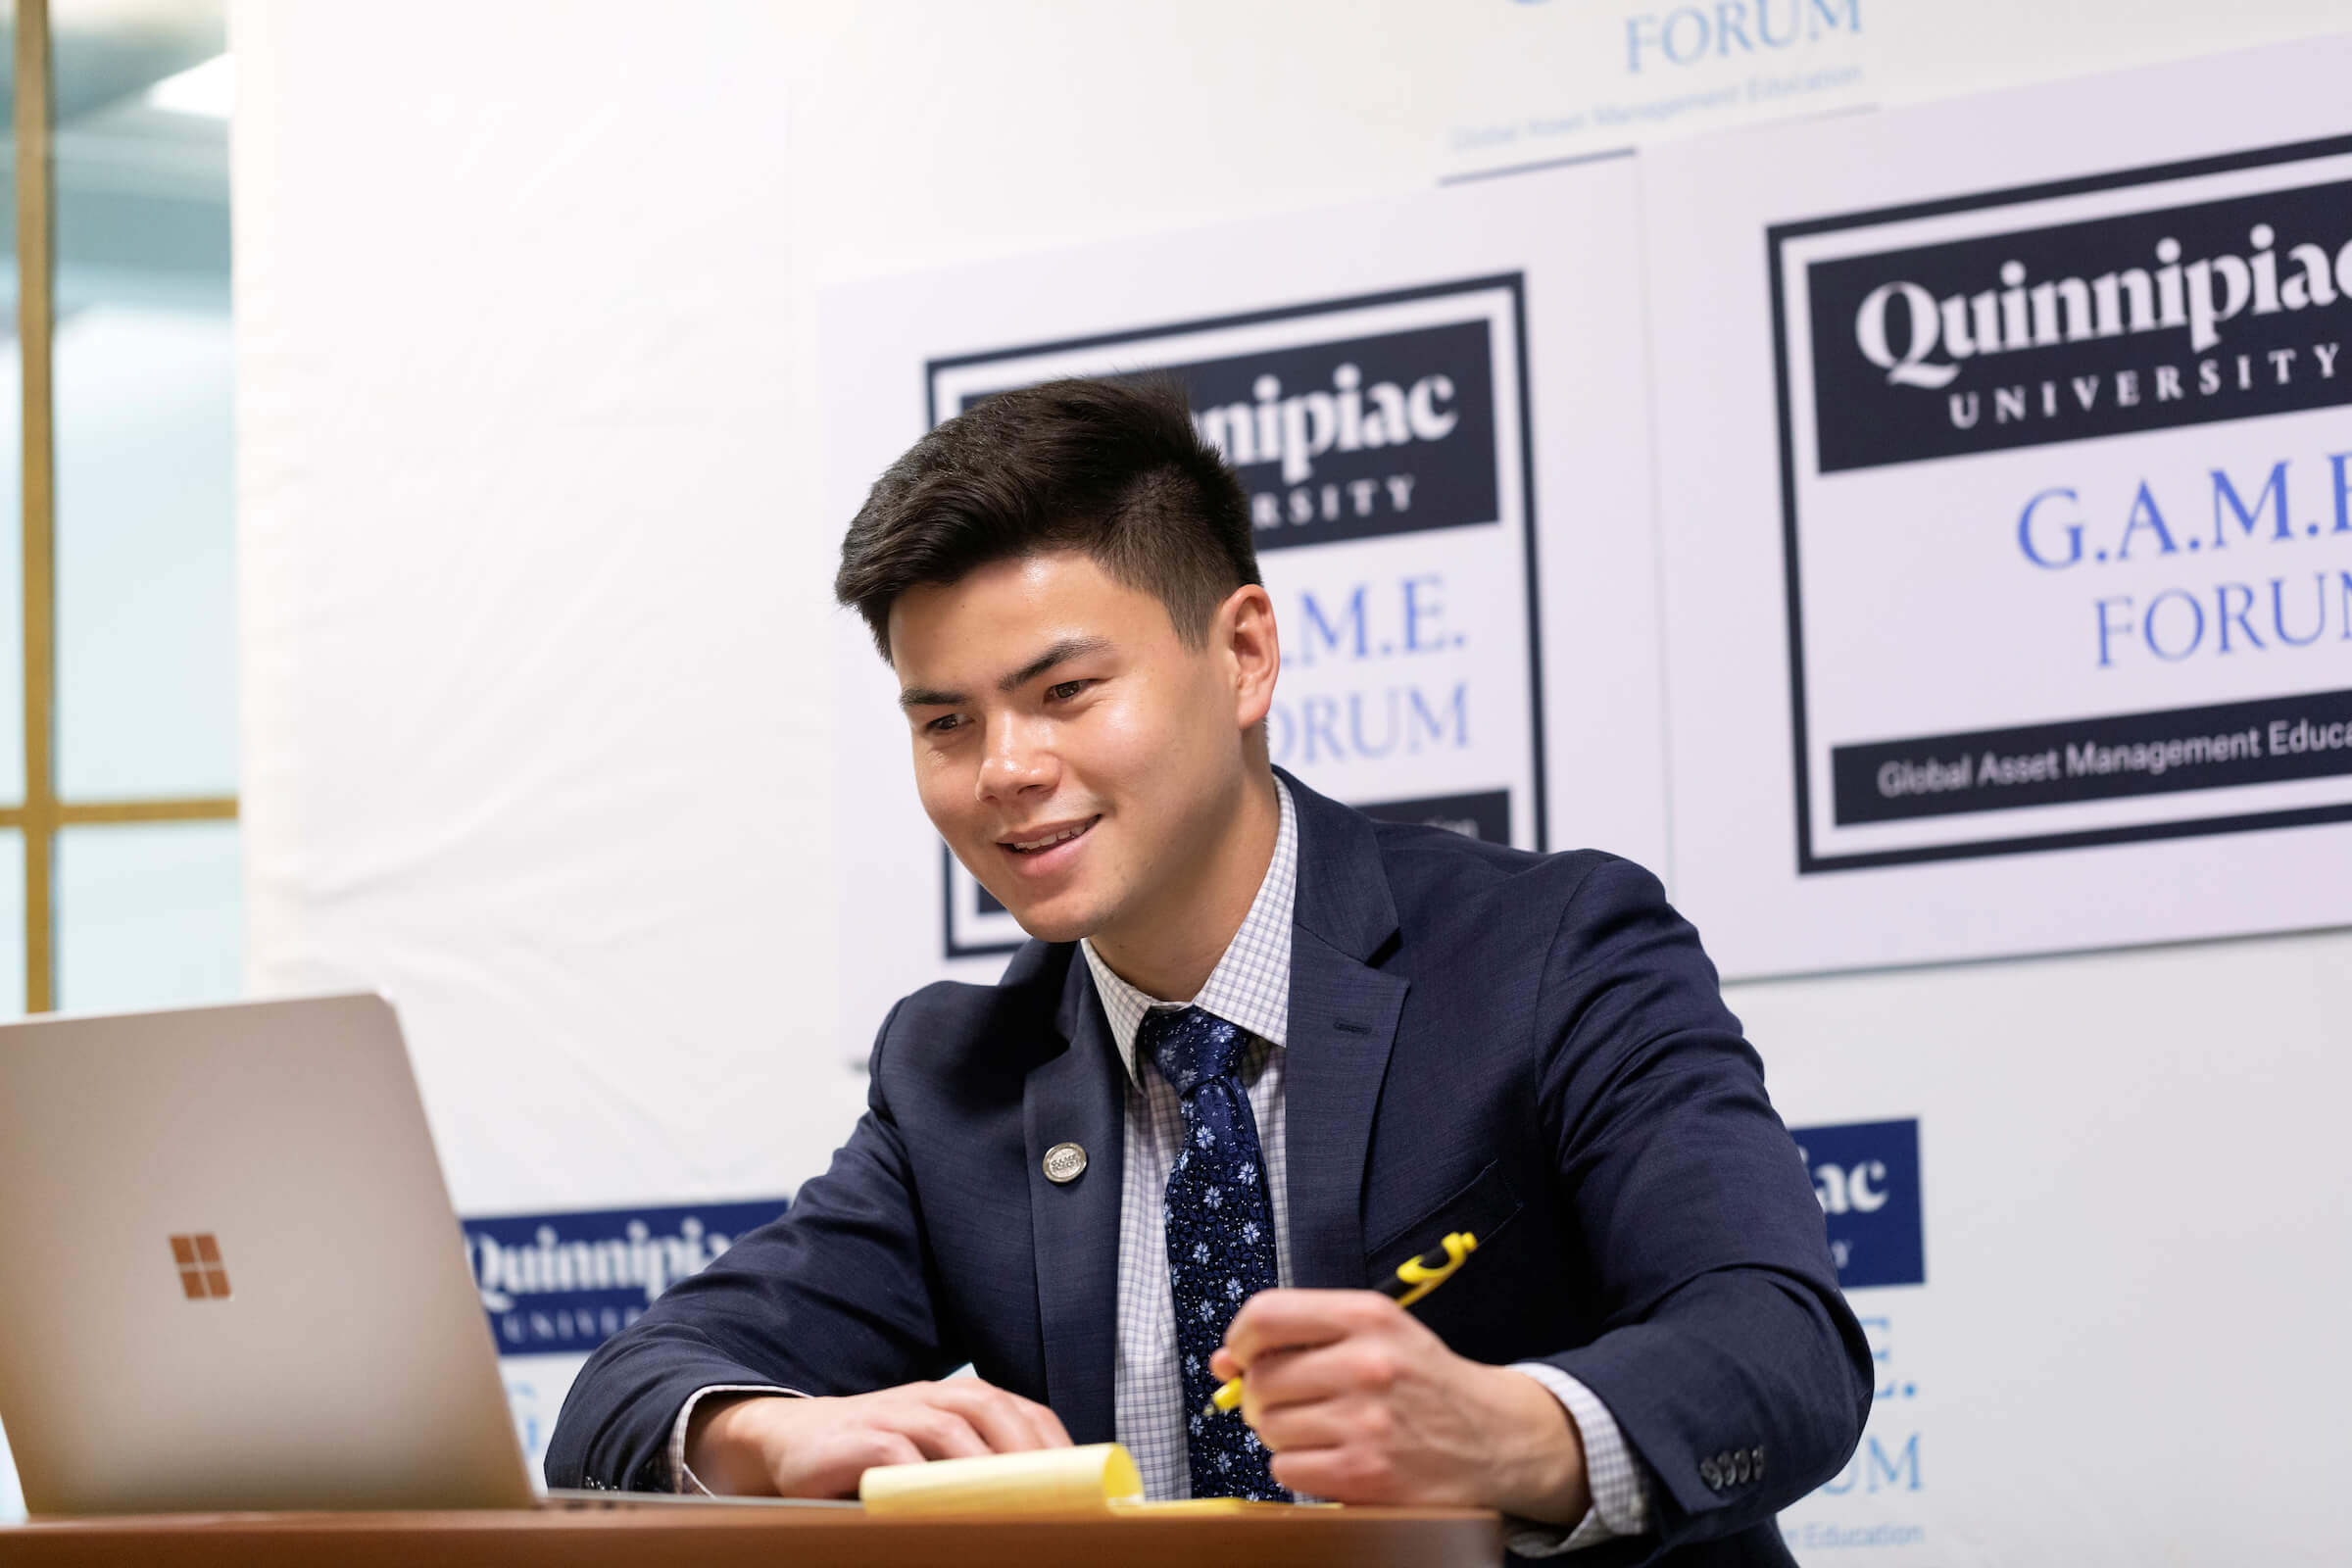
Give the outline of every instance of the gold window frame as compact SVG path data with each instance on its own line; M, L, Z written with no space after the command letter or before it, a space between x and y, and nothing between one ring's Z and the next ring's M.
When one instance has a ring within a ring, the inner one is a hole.
M15 0L14 57L19 336L22 367L22 475L24 796L22 806L0 808L0 826L22 830L24 867L25 1004L27 1012L51 1011L57 1004L54 873L57 833L80 825L235 819L239 806L235 796L161 798L132 801L63 801L57 796L54 747L56 695L55 461L52 386L54 246L54 200L49 14L46 0Z

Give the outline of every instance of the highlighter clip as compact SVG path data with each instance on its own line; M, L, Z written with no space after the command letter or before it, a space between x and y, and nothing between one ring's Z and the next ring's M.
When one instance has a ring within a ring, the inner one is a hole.
M1456 1271L1478 1244L1470 1232L1447 1233L1439 1248L1404 1262L1396 1269L1396 1280L1408 1289L1396 1298L1399 1305L1409 1307Z

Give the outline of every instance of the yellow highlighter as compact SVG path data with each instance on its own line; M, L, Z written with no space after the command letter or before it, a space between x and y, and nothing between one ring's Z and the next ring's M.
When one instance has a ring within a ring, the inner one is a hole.
M1454 1273L1478 1246L1474 1235L1464 1232L1446 1234L1439 1247L1400 1264L1393 1278L1376 1287L1403 1306L1409 1308ZM1237 1409L1243 1398L1243 1381L1237 1376L1217 1389L1202 1413L1207 1414Z

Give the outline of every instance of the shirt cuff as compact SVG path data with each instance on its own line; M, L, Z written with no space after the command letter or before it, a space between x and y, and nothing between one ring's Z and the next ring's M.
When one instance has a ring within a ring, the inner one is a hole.
M1546 1362L1514 1362L1509 1368L1537 1380L1562 1403L1580 1434L1592 1501L1584 1517L1570 1530L1512 1521L1506 1544L1511 1551L1527 1557L1552 1556L1648 1530L1648 1498L1645 1481L1608 1407L1581 1382Z
M689 1426L696 1407L705 1396L715 1394L765 1394L798 1397L808 1396L800 1392L776 1386L749 1385L717 1385L698 1389L683 1404L673 1423L667 1450L673 1491L682 1494L713 1495L686 1464L685 1450Z

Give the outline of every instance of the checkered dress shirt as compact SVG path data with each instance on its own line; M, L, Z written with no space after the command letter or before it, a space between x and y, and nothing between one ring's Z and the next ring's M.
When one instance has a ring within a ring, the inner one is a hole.
M1128 1077L1118 1272L1119 1313L1114 1388L1114 1431L1139 1465L1149 1497L1179 1498L1190 1495L1185 1418L1162 1207L1169 1168L1184 1134L1178 1096L1157 1071L1141 1071L1134 1043L1147 1009L1194 1005L1240 1027L1250 1036L1240 1072L1259 1135L1274 1222L1279 1283L1291 1285L1283 1050L1287 1028L1298 849L1296 811L1289 790L1277 779L1281 818L1273 857L1250 908L1203 988L1190 1003L1155 1001L1114 974L1087 940L1080 944ZM1535 1527L1514 1530L1509 1545L1522 1555L1551 1555L1646 1529L1647 1488L1605 1404L1575 1379L1543 1362L1514 1365L1548 1389L1565 1405L1583 1440L1594 1504L1571 1532Z

